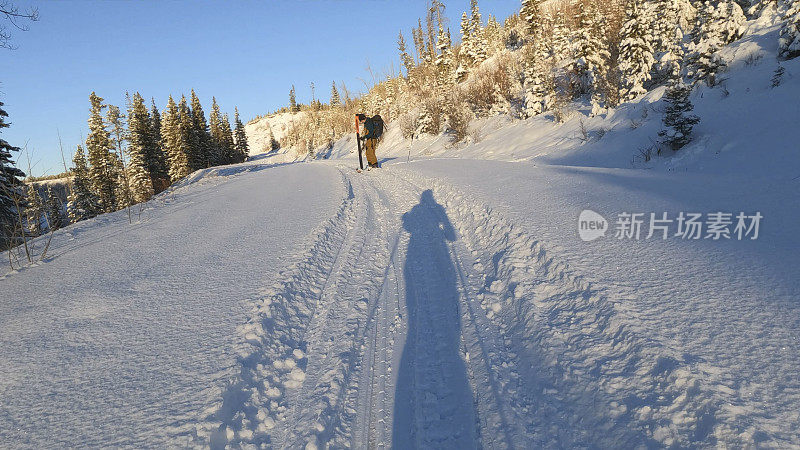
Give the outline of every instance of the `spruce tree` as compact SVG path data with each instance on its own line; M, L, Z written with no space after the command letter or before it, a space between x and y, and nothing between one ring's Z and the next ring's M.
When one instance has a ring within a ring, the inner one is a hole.
M222 115L221 126L221 134L222 140L221 142L225 158L228 164L233 163L239 163L245 161L241 154L237 153L235 147L235 143L228 114L226 113Z
M149 169L148 159L152 136L150 116L141 95L137 92L133 95L133 99L128 118L128 136L129 144L127 149L128 157L128 164L127 169L130 189L133 199L137 202L144 202L150 199L154 193L153 182Z
M526 30L529 36L536 36L541 32L542 24L541 10L540 6L541 0L522 0L522 6L520 12L520 17L526 25Z
M678 78L672 80L670 87L666 90L665 99L667 105L663 122L665 129L659 132L661 143L676 151L683 147L691 141L691 135L693 127L700 121L699 117L689 113L693 110L693 106L689 98L692 88L684 83Z
M591 94L592 111L593 115L599 112L602 99L602 84L608 69L608 61L611 56L604 41L603 28L604 20L596 3L592 2L585 8L580 9L578 16L578 27L573 40L575 59L572 68L581 92L587 92Z
M85 154L83 148L79 145L73 159L73 166L71 170L73 176L68 205L68 215L71 222L74 223L96 216L99 210L98 200L91 188L91 180Z
M621 75L620 97L624 101L630 101L645 93L644 83L650 79L651 68L655 62L645 22L642 16L642 7L641 0L628 0L626 7L626 20L621 31L621 40L619 52L619 68Z
M53 191L51 186L48 185L46 206L49 229L49 231L54 231L60 228L64 225L62 215L62 209L61 202Z
M0 137L0 238L1 236L0 245L4 247L11 243L13 231L18 225L20 220L18 216L17 203L21 202L21 197L20 188L22 184L21 178L25 176L24 172L17 168L12 159L12 152L20 152L19 148L11 145L5 140ZM3 102L0 102L0 133L5 128L9 127L10 124L5 121L8 116L7 112L3 108Z
M784 22L780 32L779 43L779 58L786 60L792 59L800 56L800 0L786 0L787 10L783 17Z
M296 100L296 93L294 85L292 85L292 86L289 93L289 110L293 113L299 111Z
M90 165L89 172L93 190L96 194L102 212L111 212L115 210L116 200L118 160L112 152L114 147L109 133L103 120L102 113L104 108L103 99L92 92L90 96L90 105L89 132L85 143L88 154L88 161Z
M406 75L409 75L414 66L414 61L408 53L403 35L401 30L398 36L398 41L397 41L400 60L403 66L406 70Z
M189 144L188 140L189 134L186 128L190 125L188 119L184 122L183 118L187 113L182 110L188 109L185 104L185 98L183 98L180 112L171 95L169 95L168 102L162 120L161 137L162 135L162 146L167 157L168 166L170 180L174 182L183 178L191 173L191 167L189 161Z
M124 116L116 105L108 105L106 120L110 129L111 142L115 149L115 153L113 154L116 167L115 172L116 176L115 193L115 210L121 210L133 204L133 196L131 189L128 171L125 161L125 143L127 136L124 123L123 122ZM126 103L129 113L131 106L131 101L130 96L126 91Z
M474 64L473 55L473 43L471 33L472 30L470 20L466 11L462 13L460 33L461 33L460 55L462 64L465 70Z
M230 163L229 154L225 147L223 133L221 112L214 96L212 98L212 109L209 118L209 126L211 141L211 145L214 149L213 153L215 157L215 161L211 164L213 165Z
M492 34L491 30L484 29L482 25L482 18L477 3L473 0L471 0L470 31L470 39L471 43L470 50L470 56L473 64L477 65L486 60L489 54L489 44L487 34Z
M245 160L249 154L249 148L244 125L240 119L238 111L238 108L235 108L235 114L234 118L235 126L235 133L234 131L236 153L237 153L243 162ZM335 85L333 87L335 90Z
M194 146L193 152L193 157L191 161L193 170L209 167L218 162L218 156L212 144L208 126L201 103L194 90L192 88L191 93L191 113L193 138L192 143Z
M32 182L27 185L27 190L25 200L26 205L25 210L26 217L27 231L33 238L42 234L42 220L44 212L44 206L37 189Z
M153 181L154 192L157 193L164 189L169 183L168 165L165 151L162 147L161 128L161 115L157 107L153 98L151 98L151 106L149 118L149 123L150 135L148 140L147 153L148 170Z
M548 106L548 99L554 88L552 69L551 65L552 61L548 53L549 43L542 29L538 28L533 36L533 45L528 56L524 73L525 81L524 115L528 117L532 117L545 111Z
M451 45L449 31L446 33L444 29L440 27L437 42L437 49L438 57L436 58L435 65L437 69L439 87L443 88L452 84L454 80L453 77L453 57L451 49Z
M339 93L337 88L335 82L332 82L331 93L330 106L336 107L337 106L341 106L341 101Z

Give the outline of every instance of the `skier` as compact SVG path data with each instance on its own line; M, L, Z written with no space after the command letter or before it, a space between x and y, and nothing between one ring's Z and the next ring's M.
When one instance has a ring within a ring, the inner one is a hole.
M376 115L372 117L368 117L364 114L358 114L358 119L363 125L365 131L364 135L360 138L364 141L366 157L370 168L380 168L375 152L377 145L379 139L383 133L384 123L380 115Z

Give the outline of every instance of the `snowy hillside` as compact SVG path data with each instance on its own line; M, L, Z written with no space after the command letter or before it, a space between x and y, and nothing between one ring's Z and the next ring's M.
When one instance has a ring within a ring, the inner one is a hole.
M285 136L289 128L293 122L301 120L304 113L301 112L297 113L281 113L262 117L250 122L245 125L245 129L250 150L250 156L252 156L271 152L270 141L270 133L278 143Z

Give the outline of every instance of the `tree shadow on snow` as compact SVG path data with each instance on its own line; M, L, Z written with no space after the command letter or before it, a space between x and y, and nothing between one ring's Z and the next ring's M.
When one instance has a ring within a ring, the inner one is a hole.
M402 216L403 226L410 236L404 268L408 331L399 366L395 395L393 433L393 448L411 448L429 446L453 448L475 448L473 396L468 382L466 368L460 352L460 332L459 295L454 264L450 257L448 242L457 238L443 207L435 202L432 191L425 190L418 204Z

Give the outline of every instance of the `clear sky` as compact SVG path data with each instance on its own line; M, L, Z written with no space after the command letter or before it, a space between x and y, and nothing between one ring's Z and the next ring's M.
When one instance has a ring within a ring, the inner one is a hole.
M401 30L412 48L410 30L426 12L426 0L390 0L150 1L40 1L10 0L22 9L37 6L41 17L26 33L12 29L15 50L0 49L0 101L4 102L12 126L2 131L4 139L17 146L27 145L32 152L33 175L54 174L63 171L58 143L59 130L67 159L86 135L90 92L94 91L106 101L124 108L125 91L139 92L147 99L153 96L162 110L169 94L177 97L194 87L208 115L212 95L233 120L233 108L238 106L243 122L287 104L290 85L295 84L299 102L311 101L310 83L315 82L317 99L329 100L331 81L344 82L352 92L362 91L371 80L366 68L368 63L377 77L399 67L396 45L397 34ZM485 21L490 13L501 20L519 10L520 0L478 0ZM459 34L461 12L469 9L469 0L444 0L453 38ZM27 170L23 156L20 167Z

